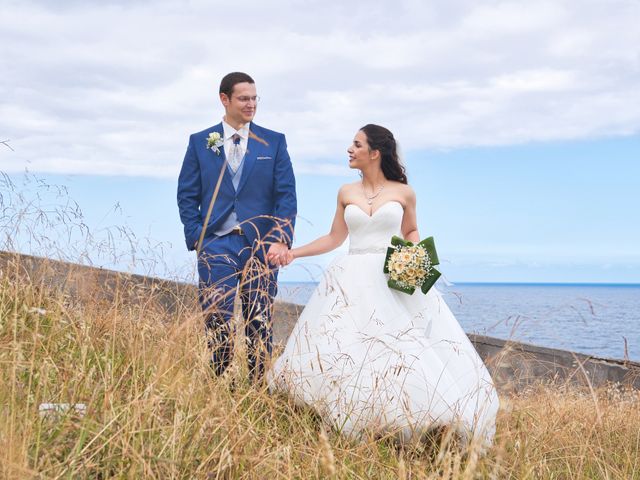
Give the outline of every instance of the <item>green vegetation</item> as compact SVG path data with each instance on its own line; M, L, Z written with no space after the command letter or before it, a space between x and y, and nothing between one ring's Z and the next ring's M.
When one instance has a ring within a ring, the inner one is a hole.
M288 399L247 383L245 367L239 362L221 380L211 375L199 312L181 316L168 316L151 297L140 305L99 301L79 302L58 291L34 283L19 273L18 265L4 267L0 278L0 467L2 478L467 478L561 479L597 478L640 479L640 392L604 389L592 392L571 387L538 387L511 397L504 395L495 444L487 453L462 452L445 432L418 445L400 448L389 438L353 443L326 429L311 411L295 407ZM41 403L85 403L86 414L72 410L41 415L38 410Z

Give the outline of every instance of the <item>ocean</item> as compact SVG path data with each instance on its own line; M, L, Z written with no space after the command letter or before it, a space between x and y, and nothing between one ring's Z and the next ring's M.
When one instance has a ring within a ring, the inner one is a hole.
M640 285L614 284L520 284L498 283L459 283L449 286L437 285L465 332L525 342L542 346L562 349L602 357L640 361ZM282 300L300 304L307 302L317 283L309 282L299 283L289 282L280 282L278 297Z

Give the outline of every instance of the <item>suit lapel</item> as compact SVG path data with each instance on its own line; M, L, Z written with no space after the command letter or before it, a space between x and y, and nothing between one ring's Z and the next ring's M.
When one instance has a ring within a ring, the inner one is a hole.
M250 134L247 145L247 149L245 154L242 174L238 185L237 192L240 192L243 187L246 183L256 162L257 157L260 153L261 149L264 146ZM250 132L253 132L254 126L253 121L250 125Z
M235 190L233 184L231 176L225 164L226 158L226 153L223 146L219 147L220 152L218 155L213 149L208 149L214 165L215 165L215 182L217 182L220 172L223 167L225 171L222 183L224 187L233 191ZM222 123L219 123L212 128L207 134L215 132L218 132L224 141L224 131Z

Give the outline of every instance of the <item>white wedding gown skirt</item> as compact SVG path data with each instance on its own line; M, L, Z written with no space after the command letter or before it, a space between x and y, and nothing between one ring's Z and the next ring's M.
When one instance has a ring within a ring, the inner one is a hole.
M403 440L415 438L430 428L446 425L455 427L466 441L475 436L486 446L493 438L499 402L492 380L482 361L440 294L433 287L426 296L419 292L409 295L390 289L382 272L384 257L392 235L399 234L403 211L400 203L393 201L383 204L371 217L355 205L348 205L344 213L350 236L350 253L332 261L290 335L283 353L276 361L268 376L270 389L289 393L297 403L313 406L324 420L346 435L359 438L366 432L396 434Z

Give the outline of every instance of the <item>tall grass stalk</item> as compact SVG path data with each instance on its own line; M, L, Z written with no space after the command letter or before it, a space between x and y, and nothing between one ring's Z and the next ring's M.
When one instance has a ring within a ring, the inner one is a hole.
M294 406L285 396L269 394L265 387L250 383L242 355L236 355L232 368L220 378L211 373L201 311L192 304L166 311L164 293L150 288L142 301L130 302L130 293L118 282L108 297L87 295L81 299L25 273L17 258L0 269L0 475L5 479L54 478L207 478L381 478L468 479L475 478L640 479L640 393L613 387L584 389L569 385L537 386L516 394L503 393L495 442L487 452L460 449L450 432L439 432L417 444L398 446L390 437L351 442L324 425L311 410ZM127 255L153 269L163 258L148 244L141 249L127 230L104 230L104 236L90 234L78 206L69 202L60 207L24 195L8 176L0 177L3 250L15 250L46 254L66 260L91 262L95 255L110 255L114 263L120 259L114 235L128 243ZM73 410L41 415L38 406L44 403L85 404L86 412ZM37 192L52 190L48 185L37 185ZM72 280L60 278L56 284L61 287ZM56 198L66 192L53 189Z
M78 304L58 290L32 284L4 268L0 282L0 459L2 478L518 478L640 478L640 394L614 388L589 391L567 385L561 388L540 386L504 399L494 446L484 454L460 451L446 434L420 444L401 447L388 438L353 443L328 430L311 411L294 406L287 398L272 394L247 380L247 372L239 355L230 373L218 379L211 373L200 313L167 316L151 299L138 307L115 302L106 307L102 302ZM38 405L48 403L86 403L86 415L71 411L57 415L40 416Z

